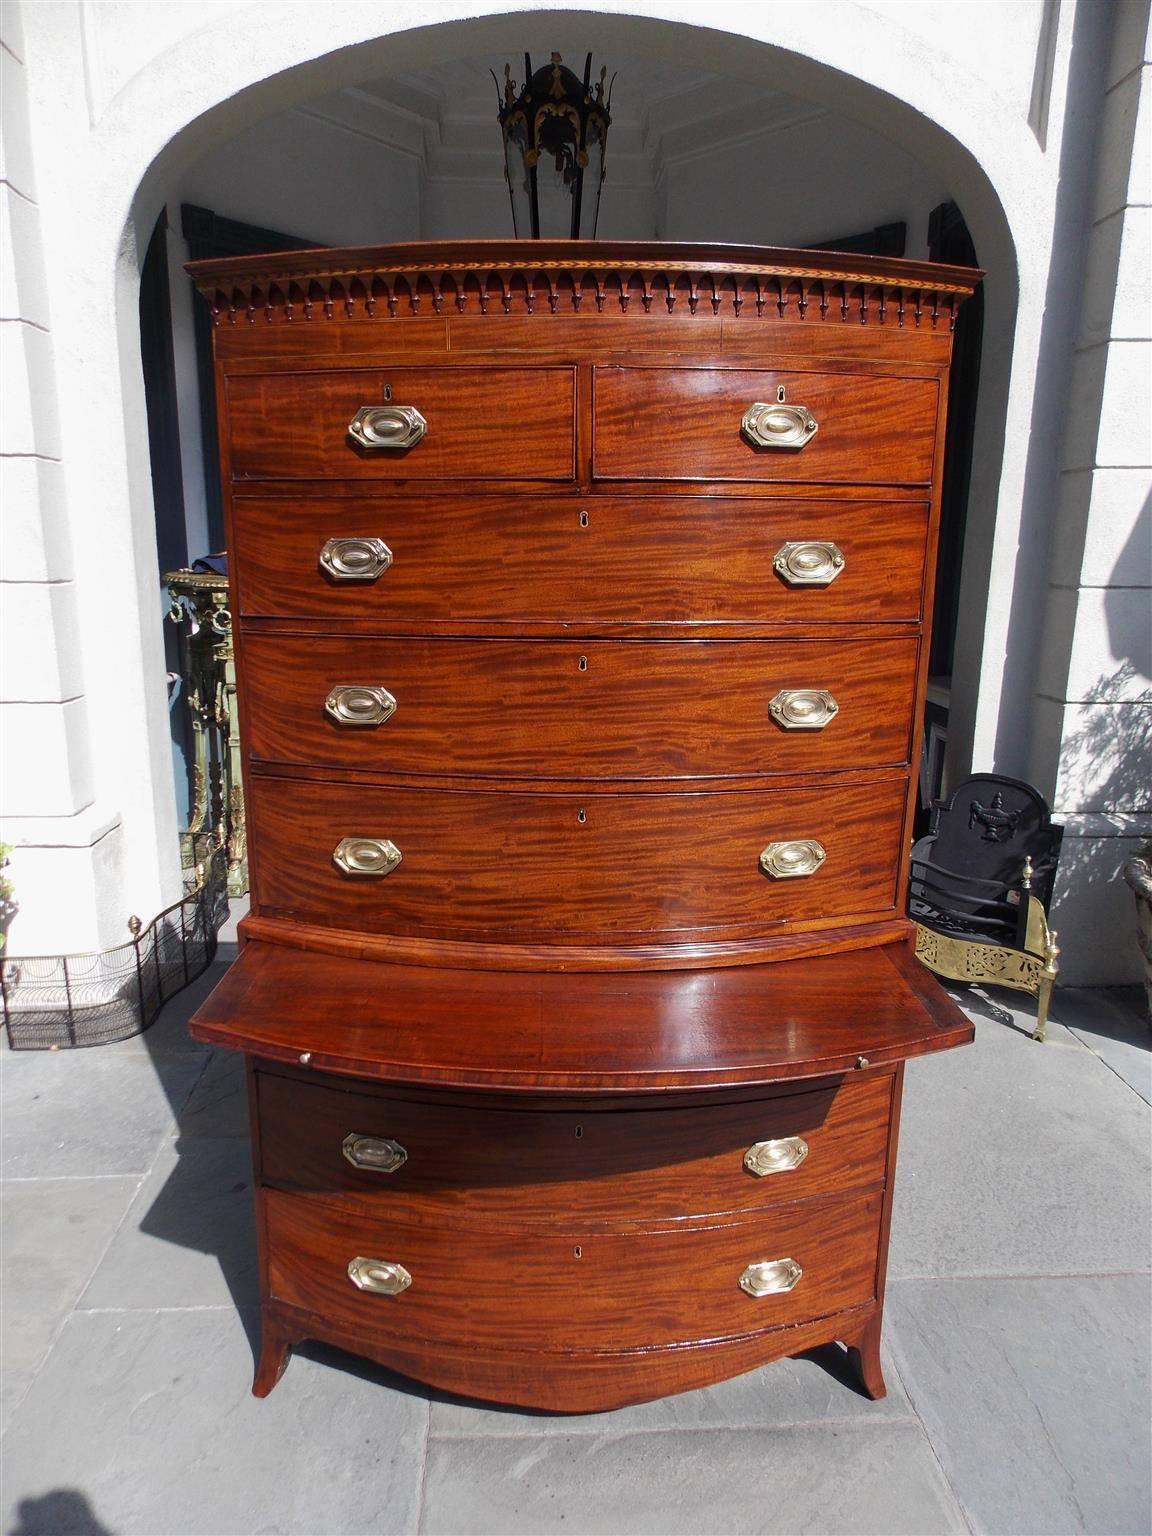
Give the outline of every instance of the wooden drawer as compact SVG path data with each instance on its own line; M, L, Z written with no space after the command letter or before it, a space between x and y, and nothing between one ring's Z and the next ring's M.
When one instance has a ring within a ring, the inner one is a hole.
M585 1229L558 1211L554 1228L471 1225L446 1219L441 1225L419 1224L353 1212L323 1199L268 1190L265 1195L271 1298L312 1313L351 1335L466 1339L475 1346L595 1349L653 1346L700 1338L703 1320L712 1339L793 1324L865 1303L875 1295L881 1195L786 1205L734 1222L625 1233ZM375 1294L356 1288L347 1265L359 1257L402 1265L412 1283L398 1294ZM803 1272L790 1290L754 1297L741 1288L740 1277L750 1265L790 1259Z
M731 369L602 366L595 369L594 475L601 479L791 482L836 482L928 485L932 476L938 389L936 380L880 375ZM753 402L777 403L781 389L788 403L806 407L818 427L803 448L753 447L742 431L742 419Z
M758 774L904 765L908 761L918 642L912 638L845 642L787 641L543 641L297 637L249 633L244 637L245 725L250 751L256 759L409 773L607 778Z
M677 1218L763 1207L816 1195L859 1191L884 1182L892 1078L870 1075L806 1092L708 1107L587 1112L485 1109L390 1098L385 1094L324 1087L261 1071L257 1079L263 1181L271 1186L317 1194L342 1194L394 1216L444 1219L453 1211L503 1220L553 1222L558 1218L611 1222ZM396 1143L407 1157L391 1170L355 1165L349 1155L394 1161L401 1155L383 1146L343 1150L349 1136ZM761 1143L775 1144L761 1154L762 1174L747 1168L744 1156Z
M234 496L238 612L246 616L308 617L339 623L351 620L463 625L490 622L780 622L811 623L914 621L920 617L928 503L694 497L572 498L509 496L419 497L395 493L385 499ZM333 581L320 566L320 553L332 538L378 538L391 553L391 565L375 580ZM829 585L789 585L773 564L787 544L833 543L844 561Z
M251 780L250 832L258 854L255 906L262 914L362 932L499 940L516 935L575 941L587 936L721 930L720 937L740 937L779 925L827 918L867 920L893 910L907 790L905 779L850 786L824 784L803 789L707 793L558 794L378 787L254 775ZM383 877L346 874L334 863L334 851L344 838L391 840L403 861ZM766 844L818 839L827 856L816 872L801 878L769 878L758 863Z
M464 367L396 368L382 369L347 368L290 373L236 373L227 378L227 418L233 479L334 477L347 480L572 479L574 471L575 374L571 367L468 368ZM384 405L388 389L395 404L415 407L427 423L426 435L410 449L360 447L348 430L360 408Z

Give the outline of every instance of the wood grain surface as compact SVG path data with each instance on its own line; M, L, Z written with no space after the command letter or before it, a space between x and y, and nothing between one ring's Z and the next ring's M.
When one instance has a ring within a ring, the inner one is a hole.
M550 1230L417 1223L383 1215L372 1217L319 1197L268 1191L265 1195L270 1240L270 1297L327 1317L353 1337L459 1337L464 1326L474 1347L580 1350L624 1349L696 1340L706 1319L706 1337L717 1338L796 1323L869 1301L874 1292L881 1199L878 1193L776 1207L721 1224L708 1220L622 1232L584 1226L560 1213ZM410 1288L395 1296L364 1293L349 1281L346 1265L357 1256L401 1263L413 1276ZM796 1288L784 1293L752 1298L739 1287L739 1276L750 1263L792 1258L804 1269Z
M885 1172L892 1077L871 1073L787 1096L685 1109L637 1110L547 1110L475 1108L463 1101L432 1103L350 1091L336 1078L323 1087L264 1072L258 1073L263 1178L271 1187L344 1198L349 1204L391 1217L460 1222L495 1220L555 1224L558 1216L592 1222L667 1220L761 1208L818 1195L853 1192L882 1185ZM404 1146L408 1160L392 1174L358 1168L341 1151L349 1134L387 1138ZM744 1155L755 1142L800 1137L809 1149L800 1165L759 1176L745 1168Z
M543 641L357 638L252 634L245 637L245 732L255 759L420 774L495 775L589 779L663 778L831 771L907 765L918 644L908 639L858 642ZM353 683L383 688L396 700L394 714L378 725L347 724L324 709L330 690ZM784 729L768 707L782 689L824 690L832 694L837 710L821 729Z
M799 624L916 621L920 612L928 507L924 501L854 502L815 498L761 499L629 496L526 496L521 492L444 497L416 496L398 491L384 499L359 496L320 499L237 495L233 501L237 613L308 618L335 625L351 620L406 621L459 628L492 622L712 624L721 621ZM373 583L332 583L318 566L327 538L379 537L393 553L393 566ZM828 587L789 587L775 572L772 561L785 541L831 540L844 553L844 569Z
M435 479L570 480L574 472L575 370L525 367L484 367L315 369L296 373L230 374L227 381L226 423L231 445L231 472L234 477L284 479L337 476L353 480ZM362 406L382 405L389 397L394 404L415 406L427 421L427 435L413 447L401 452L360 447L348 436L349 423Z
M453 791L311 782L253 775L249 782L248 829L262 852L255 912L366 932L501 940L518 936L673 935L680 932L736 936L812 917L875 918L892 912L905 806L903 779L862 786L824 784L801 790L631 795L623 792L544 795L513 791ZM399 848L403 862L384 878L346 875L333 861L334 849L344 837L387 839ZM771 879L758 864L767 843L817 838L826 850L825 863L807 878Z
M441 970L328 955L251 941L191 1022L195 1039L241 1049L271 1061L298 1063L307 1054L307 1069L373 1080L511 1094L645 1094L742 1088L869 1069L971 1042L973 1025L904 944L774 964L709 970L599 974Z
M768 483L839 482L927 485L932 475L938 385L931 379L773 370L648 367L596 367L595 372L593 465L596 478L619 480L750 480ZM754 448L741 433L741 419L753 402L775 402L782 387L789 404L805 405L819 423L816 435L801 449Z

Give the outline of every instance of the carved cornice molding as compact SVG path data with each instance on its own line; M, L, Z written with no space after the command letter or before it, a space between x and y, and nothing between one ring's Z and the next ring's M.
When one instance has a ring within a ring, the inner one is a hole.
M849 254L751 247L572 242L491 241L300 251L190 263L187 269L212 308L215 324L394 318L432 314L575 313L681 312L903 326L953 327L959 306L981 278L980 270Z

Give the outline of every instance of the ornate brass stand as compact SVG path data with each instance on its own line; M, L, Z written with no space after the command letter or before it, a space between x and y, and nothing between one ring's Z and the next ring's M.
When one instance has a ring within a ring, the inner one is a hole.
M1032 1039L1044 1042L1052 990L1058 973L1056 934L1049 929L1043 904L1031 891L1033 872L1031 860L1025 856L1019 892L1010 892L1008 899L1017 894L1020 905L1020 943L1017 947L941 934L917 921L915 932L915 953L925 966L941 977L972 983L986 983L1028 992L1037 997L1037 1019Z
M231 616L228 605L228 581L224 575L182 569L166 573L165 580L171 600L170 618L181 625L184 638L184 682L193 728L192 805L188 826L181 840L182 867L189 870L204 856L204 849L222 834L227 851L228 895L234 897L248 892L245 819L242 783Z

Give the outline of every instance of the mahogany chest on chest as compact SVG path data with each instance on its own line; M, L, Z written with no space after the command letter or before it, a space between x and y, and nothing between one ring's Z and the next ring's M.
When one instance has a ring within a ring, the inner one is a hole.
M903 903L926 656L951 327L977 272L816 252L513 242L306 252L192 265L212 309L253 896L240 959L194 1021L195 1034L248 1054L264 1328L256 1391L270 1391L294 1341L322 1337L458 1393L552 1409L605 1408L702 1384L833 1339L856 1351L867 1391L882 1394L878 1348L903 1059L965 1042L972 1028L911 954Z

